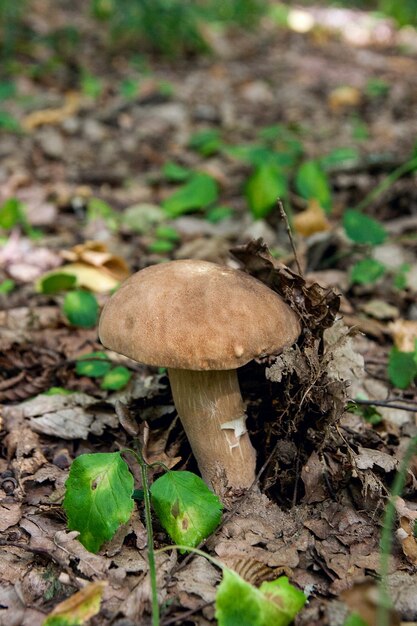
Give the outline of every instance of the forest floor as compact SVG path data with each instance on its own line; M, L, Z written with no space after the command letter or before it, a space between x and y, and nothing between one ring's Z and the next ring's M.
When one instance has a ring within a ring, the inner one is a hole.
M210 536L204 549L231 567L249 571L253 583L285 573L310 599L295 621L299 625L341 626L352 609L374 625L380 560L381 519L394 476L417 429L417 394L414 386L393 387L387 368L391 347L412 353L417 335L417 179L412 167L362 208L385 228L384 241L365 246L349 239L343 226L344 210L355 207L393 171L412 158L417 138L417 35L411 31L398 32L387 22L370 23L353 12L343 12L343 29L323 23L339 13L314 14L319 23L306 34L265 23L253 34L211 32L213 55L171 62L146 56L107 55L97 26L76 14L76 10L32 16L41 32L71 23L83 34L78 54L85 72L81 90L71 63L48 66L48 50L41 48L15 76L16 94L3 104L24 130L1 132L0 201L16 198L28 216L4 229L0 255L0 283L11 288L0 296L0 400L2 407L0 466L0 624L39 626L54 606L90 581L107 580L101 608L90 624L150 624L150 590L142 503L137 504L131 519L97 555L89 553L67 529L61 502L71 461L82 453L115 451L128 446L132 436L118 424L122 403L137 420L146 461L198 471L175 411L166 374L109 352L111 359L130 368L134 376L121 392L102 389L99 378L77 375L75 365L80 355L101 350L96 327L85 329L71 325L62 310L63 294L40 293L36 281L46 272L76 259L85 267L92 240L105 246L114 256L113 263L123 275L126 262L129 273L166 259L198 258L247 269L278 290L282 272L304 312L300 344L279 361L272 357L246 365L240 372L241 389L247 405L248 428L258 454L260 495L256 489L240 500L221 527ZM293 222L299 269L278 209L254 221L243 189L253 167L225 148L263 142L270 150L295 145L302 161L334 157L326 171L331 191L331 210L326 214L297 189L291 169L287 204L297 216L310 210L312 226ZM212 624L219 572L201 556L187 559L173 551L157 555L157 576L163 624ZM412 529L417 516L417 457L412 458L401 499L397 497L387 584L395 607L390 624L417 622L417 544ZM210 175L218 187L221 220L204 209L169 218L161 207L179 186L163 168L169 162ZM352 280L353 265L372 258L382 270L376 278ZM108 299L107 270L100 267L92 282L100 305ZM204 137L190 146L190 140L200 130L213 130L214 148L204 149ZM170 541L155 519L155 547ZM372 401L352 409L346 410L350 398ZM71 394L45 395L52 386L70 390ZM258 243L247 244L262 237L273 256ZM285 273L279 263L287 264L294 273Z

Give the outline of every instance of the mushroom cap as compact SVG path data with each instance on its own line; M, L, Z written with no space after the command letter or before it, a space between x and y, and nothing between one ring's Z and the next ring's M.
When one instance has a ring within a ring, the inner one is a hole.
M151 365L180 369L199 370L221 370L238 368L258 356L279 353L286 347L292 345L300 333L300 324L297 316L281 297L261 282L242 271L199 260L178 260L148 267L136 273L126 280L106 304L101 315L99 326L99 337L104 346L137 361Z

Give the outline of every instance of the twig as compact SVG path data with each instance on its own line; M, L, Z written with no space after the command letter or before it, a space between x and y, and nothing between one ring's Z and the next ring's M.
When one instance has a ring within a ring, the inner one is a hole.
M294 259L297 266L298 271L301 276L303 276L303 272L300 265L292 233L288 218L286 213L282 202L279 197L277 200L277 206L281 217L285 224L287 233L291 246L294 255Z
M403 411L416 412L417 410L417 405L408 405L396 403L396 401L394 400L379 401L375 400L369 400L356 399L349 401L355 404L371 406L377 406L405 410Z

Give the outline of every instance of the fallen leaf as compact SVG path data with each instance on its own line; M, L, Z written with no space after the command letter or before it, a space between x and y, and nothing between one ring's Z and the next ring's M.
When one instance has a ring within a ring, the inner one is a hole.
M97 581L88 584L82 589L67 599L57 605L44 621L43 626L55 623L53 619L60 618L65 622L66 619L82 624L94 616L98 614L103 594L105 589L108 584L106 581Z
M359 447L358 454L354 454L354 461L357 468L362 470L371 469L375 466L383 470L388 473L395 470L398 465L397 459L382 451L372 449Z
M389 329L392 333L394 344L401 352L414 352L415 348L415 343L417 339L417 320L409 320L399 319L389 325Z
M315 199L310 199L307 208L302 212L295 215L293 221L296 232L306 237L318 232L326 231L330 229L330 224L323 209Z
M80 98L80 94L73 92L68 92L65 97L65 101L63 106L58 108L51 108L35 111L25 116L21 121L21 125L25 130L30 132L43 125L57 125L61 123L66 119L74 115L79 109L81 105Z
M328 105L333 112L338 112L344 109L357 107L361 103L362 97L361 92L353 86L340 86L331 91L328 97Z

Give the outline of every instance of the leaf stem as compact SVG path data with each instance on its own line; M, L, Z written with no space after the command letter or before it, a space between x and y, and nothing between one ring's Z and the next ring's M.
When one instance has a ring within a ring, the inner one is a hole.
M380 569L379 598L376 623L380 626L389 626L390 622L389 608L393 605L388 592L387 578L389 571L389 559L391 552L393 540L393 529L396 512L395 502L397 497L401 495L405 484L408 469L411 459L416 452L417 448L417 436L411 439L393 483L391 495L385 510L380 545Z
M129 449L124 450L133 454L139 463L141 470L141 474L144 496L145 522L147 533L148 560L149 562L149 571L151 587L152 611L152 626L159 626L160 624L159 606L158 602L155 558L153 532L151 513L151 507L148 483L148 467L141 454L138 447L138 451Z

